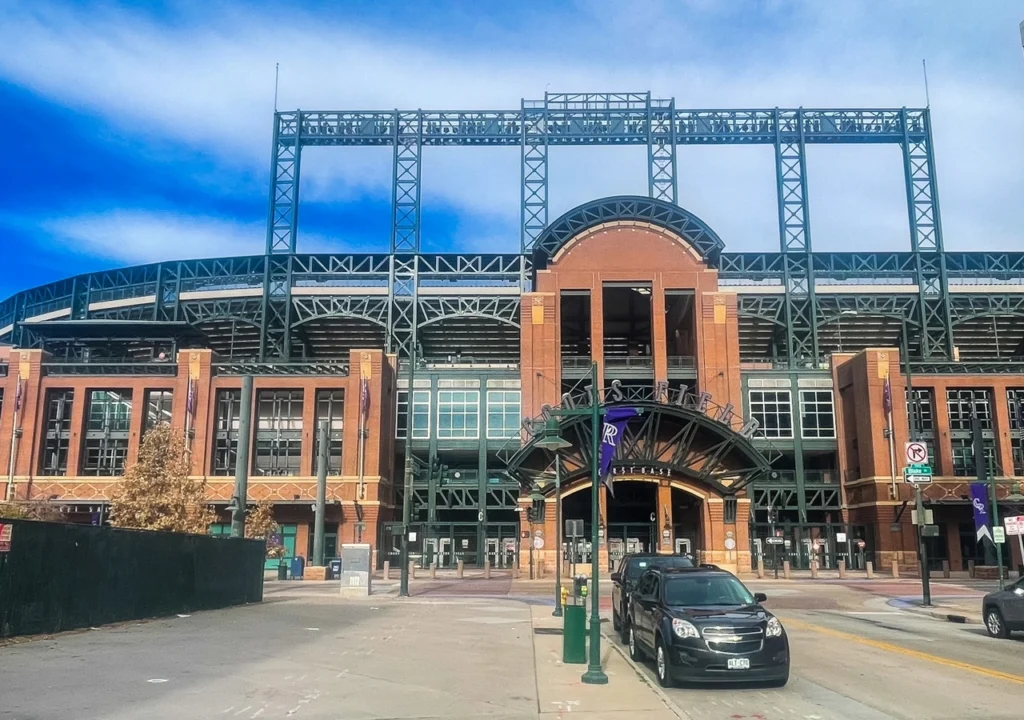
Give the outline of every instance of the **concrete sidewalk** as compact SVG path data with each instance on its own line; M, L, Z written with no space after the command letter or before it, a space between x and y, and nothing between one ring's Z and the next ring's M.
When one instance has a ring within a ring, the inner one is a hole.
M637 669L610 638L602 638L602 665L609 679L607 685L586 685L581 682L581 676L587 669L587 664L563 664L562 659L562 635L556 632L562 628L562 618L552 617L550 606L532 606L532 622L534 630L534 648L540 718L578 718L582 720L624 720L636 718L644 720L676 720L689 717L670 700L668 696Z

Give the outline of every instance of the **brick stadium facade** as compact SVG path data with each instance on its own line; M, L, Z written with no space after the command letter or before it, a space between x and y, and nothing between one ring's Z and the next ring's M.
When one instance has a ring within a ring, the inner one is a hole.
M252 257L163 263L77 277L20 293L0 306L0 458L13 499L52 502L76 522L102 522L113 483L135 457L146 428L165 420L189 433L195 476L204 478L223 533L233 490L243 375L255 377L248 501L272 498L289 554L310 556L317 426L327 421L331 435L327 519L329 555L345 542L372 542L379 561L397 561L406 454L414 455L412 555L420 564L552 567L557 550L553 456L535 445L542 420L555 407L588 403L590 364L596 362L600 403L637 406L614 464L614 498L601 489L601 559L609 564L628 550L688 552L746 573L759 556L805 568L811 561L913 565L918 557L910 488L902 483L903 447L910 438L909 407L917 408L917 435L929 445L936 478L924 493L940 535L928 540L932 562L958 568L991 560L975 541L968 486L975 472L970 416L977 413L1001 514L1019 512L1024 457L1024 253L895 253L726 253L724 241L699 218L669 200L627 197L595 200L544 226L527 252L509 255L459 254L304 255L293 252ZM562 455L561 515L590 522L590 426L563 418L562 435L574 445ZM592 548L583 540L565 545L564 556L585 563ZM882 398L887 377L894 397L890 419ZM931 284L930 267L941 267L938 287ZM785 545L768 546L771 533L782 535ZM905 392L912 371L913 404Z

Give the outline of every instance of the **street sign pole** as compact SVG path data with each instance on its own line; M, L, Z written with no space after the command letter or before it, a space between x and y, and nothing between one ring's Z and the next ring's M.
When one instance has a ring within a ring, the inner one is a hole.
M924 606L931 606L930 579L926 543L923 533L925 522L925 515L920 482L914 482L918 523L915 528L917 534L922 583L922 598ZM911 443L915 445L918 438L918 404L914 396L911 366L909 356L909 344L907 334L907 324L905 316L902 320L902 327L900 357L904 367L904 373L906 380L906 390L910 403L909 422Z
M915 528L918 534L919 548L921 557L923 606L931 606L930 578L927 560L927 550L925 538L923 534L923 530L926 519L920 483L914 484L915 490L917 514L918 522Z

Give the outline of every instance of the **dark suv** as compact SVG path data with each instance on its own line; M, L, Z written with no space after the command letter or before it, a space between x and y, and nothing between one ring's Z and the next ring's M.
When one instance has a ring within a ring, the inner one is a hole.
M1024 630L1024 578L1002 590L989 593L983 598L982 606L985 625L990 636L1000 638L1007 638L1011 631Z
M673 567L692 568L695 564L689 556L681 555L661 555L654 553L635 553L623 555L617 570L610 575L613 583L612 596L612 622L614 630L622 632L623 642L627 640L623 619L628 617L630 595L635 588L638 581L646 570L655 567Z
M767 599L763 593L752 594L733 574L716 568L701 567L689 569L650 569L643 574L631 596L626 632L631 657L636 661L647 655L655 657L658 680L666 688L676 680L716 682L765 682L775 687L782 687L788 682L790 667L788 638L780 621L759 604Z

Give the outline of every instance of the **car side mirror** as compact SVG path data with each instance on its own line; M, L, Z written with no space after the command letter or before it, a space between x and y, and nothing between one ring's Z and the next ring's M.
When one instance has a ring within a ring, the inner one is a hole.
M613 583L621 583L622 577L620 572L613 572L610 576Z
M755 601L759 603L766 602L768 598L766 594L758 592L754 594Z

